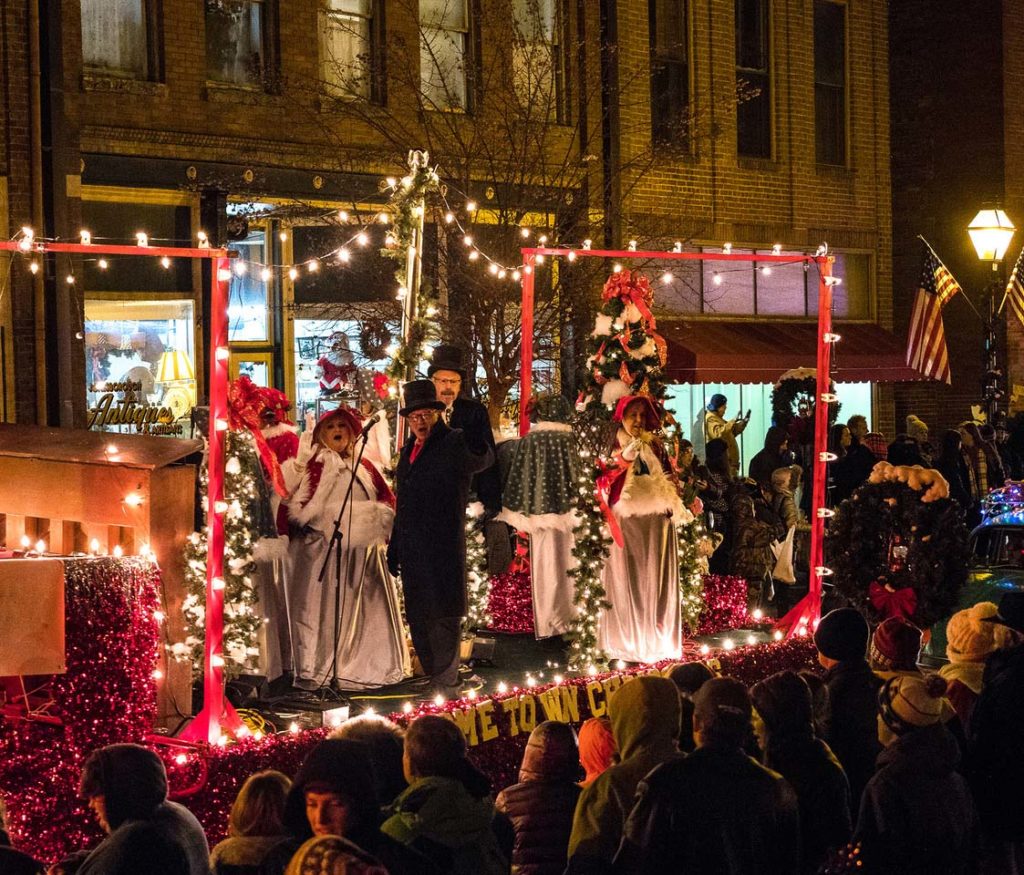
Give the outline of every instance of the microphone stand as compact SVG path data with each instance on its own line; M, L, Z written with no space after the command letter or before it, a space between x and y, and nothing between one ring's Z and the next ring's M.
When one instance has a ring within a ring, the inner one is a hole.
M357 475L368 440L368 433L376 423L375 417L359 434L359 449L351 473L350 482L340 509L334 523L333 529L318 577L319 584L324 584L329 562L333 553L335 562L336 586L334 613L333 642L332 660L330 670L330 681L320 688L321 702L327 697L326 690L330 690L332 696L340 696L337 678L337 665L340 634L341 604L342 533L341 526L344 515L350 504L353 490Z

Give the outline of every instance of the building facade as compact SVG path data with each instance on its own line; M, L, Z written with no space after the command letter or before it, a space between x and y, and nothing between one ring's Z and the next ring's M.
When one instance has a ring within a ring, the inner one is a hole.
M588 236L606 245L744 251L812 253L825 242L836 257L836 318L850 325L850 346L837 348L837 380L850 399L843 414L864 413L886 434L894 433L894 382L914 375L899 367L903 342L894 337L892 210L889 163L888 4L882 0L516 0L309 0L286 4L279 0L49 0L34 15L5 6L2 211L12 237L23 224L50 238L132 242L141 230L152 240L184 245L204 232L212 243L235 246L250 268L231 282L232 367L312 404L322 389L318 360L338 352L374 367L384 357L366 321L397 315L392 262L376 255L388 232L374 217L388 198L380 178L402 173L406 149L428 147L447 183L456 237L442 210L428 218L424 258L454 312L460 295L448 251L466 236L488 241L488 226L539 229L571 246ZM58 259L34 274L15 256L0 311L3 334L4 416L12 420L82 425L106 383L130 375L155 399L172 391L201 403L204 390L205 267L183 261ZM710 261L659 284L656 310L674 356L677 416L682 422L719 389L732 396L732 409L756 408L747 456L761 447L771 383L789 366L814 366L815 279L797 265L734 267ZM364 249L342 265L339 252L361 232L371 235ZM732 360L711 360L709 346L736 347ZM563 355L561 385L572 388L571 355ZM505 239L501 264L513 267L514 246ZM565 330L552 346L572 350L571 331ZM593 314L580 310L573 315L581 331ZM639 265L659 277L661 264Z

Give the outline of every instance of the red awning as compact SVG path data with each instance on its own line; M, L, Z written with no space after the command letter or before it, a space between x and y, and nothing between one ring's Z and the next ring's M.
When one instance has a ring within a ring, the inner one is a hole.
M816 361L817 324L813 322L762 322L702 320L659 320L658 329L668 343L667 381L681 383L774 383L786 371L800 367L814 368ZM843 338L833 349L833 371L836 382L889 382L922 381L928 379L905 364L905 344L891 333L875 324L838 323L834 330Z

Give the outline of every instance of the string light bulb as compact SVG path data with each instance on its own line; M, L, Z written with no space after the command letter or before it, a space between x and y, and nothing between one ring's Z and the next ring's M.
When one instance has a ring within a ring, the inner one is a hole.
M343 210L339 210L338 217L339 221L343 222L347 222L349 219L349 215L347 211Z
M35 547L35 551L40 554L45 553L47 548L46 542L42 538L36 542Z
M124 498L123 500L125 504L131 507L139 507L143 502L143 498L138 492L129 492Z
M567 255L567 260L570 262L574 262L577 257L575 250L570 250Z
M723 283L723 278L718 271L713 271L712 278L714 285L719 286Z
M523 239L529 238L531 233L530 229L526 227L522 227L520 230L520 234Z
M66 283L69 285L74 285L75 281L74 275L69 273L66 277Z
M367 245L369 239L368 235L364 232L360 232L355 238L358 245L363 246Z
M339 263L349 263L351 259L351 255L350 251L346 248L342 247L337 251L337 256Z
M107 259L102 258L97 262L97 266L102 270L106 270L109 265Z
M242 277L246 275L247 271L247 266L245 262L241 260L236 260L233 266L234 272L237 276Z
M86 246L91 245L92 239L91 232L83 229L79 232L80 240L81 245Z
M171 265L171 259L167 256L163 256L160 261L161 265L164 269L169 269Z
M260 275L262 282L269 282L272 276L272 271L268 268L264 267L261 271Z
M124 552L122 546L119 544L113 548L112 555L116 558L121 558Z
M295 267L291 267L288 272L288 276L290 280L294 281L298 278L299 272Z
M390 221L387 213L382 211L378 214L377 218L379 223L383 225L387 225Z
M445 213L444 219L447 224L453 223L455 219L455 215L450 211Z
M312 259L307 262L307 268L310 273L316 273L319 269L320 265L318 259Z
M138 232L135 234L136 240L136 245L144 248L149 246L149 240L148 235L144 232Z
M477 211L477 205L475 201L470 200L466 202L465 208L467 212L472 213Z
M479 252L474 249L469 253L468 258L470 261L474 261L478 260L479 256Z
M674 280L674 275L670 272L666 271L662 276L662 283L665 285L670 285Z
M278 236L280 242L286 242L288 238L287 232L281 231Z
M29 269L32 274L37 274L39 270L39 263L33 260L29 264Z

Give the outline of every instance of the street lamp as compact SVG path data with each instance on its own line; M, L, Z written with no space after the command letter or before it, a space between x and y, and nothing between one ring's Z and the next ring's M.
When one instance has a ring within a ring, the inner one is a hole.
M1013 238L1016 228L1005 212L999 208L984 208L977 213L968 226L967 230L980 261L990 261L993 271L997 272ZM1002 384L1003 374L998 362L996 322L1000 314L996 312L995 297L1001 288L1000 276L996 273L988 287L988 314L985 325L982 394L988 422L993 425L997 413L999 400L1003 395Z

